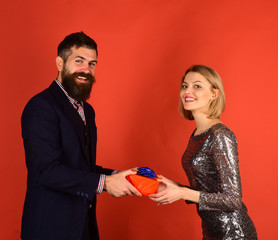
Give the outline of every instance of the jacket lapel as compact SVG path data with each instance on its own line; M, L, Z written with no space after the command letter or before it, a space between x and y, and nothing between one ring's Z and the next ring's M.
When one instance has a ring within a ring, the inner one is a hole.
M92 168L94 169L96 162L96 148L97 136L97 132L95 122L95 116L94 111L91 107L87 102L84 102L84 109L86 120L87 126L89 131L90 143L91 160Z
M67 97L62 90L55 81L50 85L50 87L49 88L57 100L57 102L61 107L63 110L65 114L72 123L79 137L79 138L84 155L85 157L86 155L85 150L86 152L85 146L84 129L84 125L82 120L78 113L74 108L70 102Z

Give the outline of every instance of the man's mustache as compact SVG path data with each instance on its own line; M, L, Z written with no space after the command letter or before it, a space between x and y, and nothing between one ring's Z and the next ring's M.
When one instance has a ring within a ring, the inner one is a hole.
M84 77L89 81L93 83L94 81L95 83L95 77L92 75L88 73L80 72L76 72L72 74L72 75L73 78L77 78L79 76Z

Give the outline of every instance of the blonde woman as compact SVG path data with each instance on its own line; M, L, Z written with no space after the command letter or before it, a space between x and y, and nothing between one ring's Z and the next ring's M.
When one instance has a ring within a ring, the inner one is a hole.
M160 175L160 181L168 187L149 197L160 205L169 204L181 199L197 204L197 211L202 220L203 240L214 240L257 239L256 230L253 223L247 213L247 209L242 200L242 196L241 183L238 162L237 140L233 132L220 121L220 117L225 107L225 95L221 79L217 72L211 68L203 65L194 65L186 71L181 83L180 94L180 108L182 116L186 119L195 121L196 127L191 136L186 150L182 157L182 165L190 182L190 188L179 184Z

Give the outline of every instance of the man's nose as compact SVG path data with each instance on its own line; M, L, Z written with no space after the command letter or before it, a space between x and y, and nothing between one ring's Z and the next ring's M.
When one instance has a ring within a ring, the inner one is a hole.
M82 65L81 71L82 69L82 72L87 73L85 74L90 73L90 71L89 64L85 63Z

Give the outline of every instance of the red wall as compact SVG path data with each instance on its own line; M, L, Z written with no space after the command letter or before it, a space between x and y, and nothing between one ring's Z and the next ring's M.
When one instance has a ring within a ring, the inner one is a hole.
M113 0L81 1L74 0L40 1L35 0L23 1L2 1L0 21L1 28L1 76L0 98L1 102L0 175L1 202L0 223L0 239L11 240L19 238L21 216L26 186L26 171L20 125L20 117L24 106L30 97L47 87L56 76L55 58L57 45L67 34L82 30L96 40L99 46L99 62L96 76L97 80L90 102L96 108L98 131L98 164L119 169L124 169L136 166L147 166L171 179L187 184L187 179L182 169L180 159L194 126L193 123L182 119L177 111L180 79L186 68L192 64L206 64L216 69L222 77L227 96L227 107L222 119L236 134L239 144L240 162L243 190L243 199L257 228L259 239L273 239L278 235L277 222L277 175L278 155L276 150L278 129L277 124L278 83L277 79L278 29L277 0L237 1L150 0L146 1ZM189 206L180 201L174 204L158 207L147 198L127 197L118 200L104 193L98 199L98 216L100 232L102 240L115 239L151 240L156 239L201 239L200 220L193 205Z

